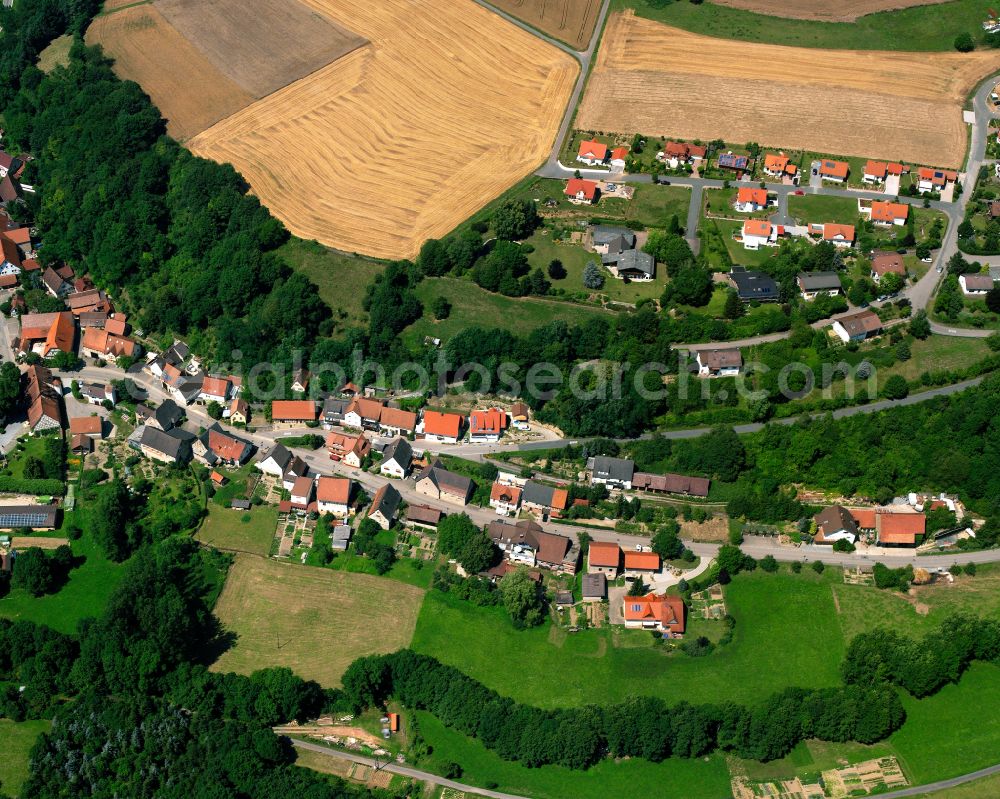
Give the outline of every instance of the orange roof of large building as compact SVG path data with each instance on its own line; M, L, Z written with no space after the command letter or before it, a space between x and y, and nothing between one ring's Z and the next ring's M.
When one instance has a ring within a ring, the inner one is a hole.
M783 154L777 154L769 153L765 155L764 164L765 169L772 172L784 172L789 164L789 157Z
M136 352L136 343L130 339L124 337L111 334L105 329L95 328L86 328L83 332L81 344L84 348L107 355L113 355L117 357L123 356L132 357Z
M750 220L746 220L743 225L743 236L757 236L766 238L770 236L772 228L772 224L767 220L761 220L754 219Z
M907 220L909 205L902 203L896 203L885 201L873 201L871 207L871 220L876 221L893 222L897 219Z
M354 436L341 433L332 430L328 435L326 441L326 447L331 450L331 454L343 456L353 452L360 457L364 457L370 449L370 441L363 435Z
M567 183L564 193L568 196L575 197L582 193L585 199L592 200L596 197L597 185L595 181L586 180L581 178L570 178Z
M659 570L661 564L660 557L657 553L649 552L624 551L624 566L626 570L643 570L654 571Z
M484 410L478 410L470 412L469 421L470 434L474 435L493 434L499 435L507 426L507 416L504 410L496 408Z
M737 202L743 204L748 203L752 203L763 206L767 204L767 189L747 187L739 187L737 195Z
M351 480L347 478L343 478L326 476L320 476L317 484L316 495L318 501L339 504L346 504L349 502L351 490Z
M47 355L54 350L59 350L65 352L72 352L75 335L75 323L71 313L64 311L51 313L35 314L26 314L21 319L21 334L22 346L29 342L43 342L42 355Z
M953 182L957 180L957 172L949 170L943 170L924 167L918 168L918 178L921 180L927 180L931 181L933 185L942 187L948 182Z
M86 416L84 417L74 417L69 420L69 429L72 434L100 435L102 428L102 419L98 416Z
M578 157L603 161L607 156L608 148L605 144L595 141L582 141L578 151Z
M105 322L104 329L112 334L122 336L126 335L128 327L125 317L117 318L108 318Z
M413 412L386 406L382 408L379 420L380 424L384 426L408 430L412 431L416 428L417 420L417 415Z
M522 489L518 487L499 483L493 483L491 490L491 502L502 502L508 504L518 505L521 499Z
M926 522L925 514L916 512L909 508L902 512L884 508L876 509L875 520L879 543L891 543L912 544L916 542L916 537L924 534Z
M226 434L219 430L213 429L208 430L208 448L220 458L227 461L240 461L246 452L246 444L242 441Z
M271 416L273 421L294 421L315 420L317 416L317 405L315 401L309 400L273 400Z
M871 176L881 180L885 178L888 170L888 166L886 162L868 160L864 167L864 174L867 176Z
M621 548L617 543L592 541L589 545L588 556L588 562L591 567L611 567L616 568L620 565L621 559Z
M823 160L820 164L819 172L821 176L833 177L838 178L845 179L849 172L849 164L845 162L829 160Z
M225 378L208 376L203 379L202 389L202 393L211 396L219 396L225 398L228 394L230 386L229 380Z
M629 147L618 147L611 150L610 157L612 161L625 161L629 153Z
M672 632L683 633L685 628L685 607L681 597L672 595L660 595L651 593L640 597L625 597L623 604L624 617L626 621L659 622L661 626L668 629Z
M424 432L428 435L457 438L460 432L463 420L462 416L457 414L433 411L425 411L423 416L424 424Z

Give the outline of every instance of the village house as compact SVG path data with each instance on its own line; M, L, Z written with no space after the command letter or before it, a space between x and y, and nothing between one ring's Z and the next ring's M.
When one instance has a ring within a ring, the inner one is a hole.
M75 349L76 327L71 313L63 311L47 313L29 313L20 317L21 330L16 349L23 353L34 352L45 358L52 358L56 352L73 353Z
M163 374L161 380L164 386L178 404L185 406L196 402L200 394L204 378L202 374L192 375L167 362L163 368Z
M717 166L721 169L725 169L734 171L740 174L748 170L750 163L749 157L745 155L738 155L731 152L720 155L717 161Z
M11 275L15 276L20 275L22 271L23 261L20 251L15 242L5 235L0 235L0 275L6 276Z
M293 455L288 462L286 467L281 477L281 483L284 490L290 491L299 478L309 475L310 470L305 461L297 455Z
M361 468L363 460L370 454L371 444L368 438L363 435L353 435L332 431L327 434L325 443L330 459L336 461L341 461L354 468Z
M305 393L308 389L310 378L309 370L299 369L293 373L291 386L291 390L296 393Z
M591 573L582 575L581 580L581 597L583 602L600 602L607 599L607 578L605 574L601 573Z
M872 508L848 508L859 530L874 534L876 544L880 546L899 547L914 547L925 533L926 523L926 515L907 505L901 504Z
M564 574L575 574L580 555L579 545L567 537L547 532L535 522L528 520L513 523L503 520L497 520L490 523L487 528L487 534L510 562L530 566L536 566Z
M760 302L777 302L780 298L779 288L775 280L769 275L763 272L755 270L749 270L741 266L734 266L727 276L728 282L736 289L738 297L745 305L755 301Z
M66 302L74 316L79 316L83 313L89 313L98 312L110 314L114 309L112 303L103 290L93 289L71 294L66 298Z
M426 496L462 506L468 503L474 488L472 480L462 475L448 471L439 460L435 460L416 476L416 491Z
M609 151L607 145L596 141L582 141L579 147L576 161L592 166L598 166L603 165L608 158Z
M906 271L903 256L895 252L887 252L885 253L878 253L873 256L871 262L871 271L870 276L872 280L876 285L880 283L882 277L887 274L896 274L905 279Z
M626 228L622 227L603 225L592 225L588 230L592 251L604 255L610 252L623 252L634 248L636 243L636 236L634 232Z
M499 441L507 426L507 414L503 409L497 408L482 410L473 410L469 416L469 441L475 443L490 443Z
M974 296L982 296L994 288L994 280L989 274L961 274L958 279L963 292L967 295Z
M524 509L550 515L557 516L568 507L568 489L555 487L529 479L523 486L521 502Z
M317 421L317 403L312 400L273 400L271 410L271 417L274 428L283 428L303 426L307 423Z
M23 162L20 158L14 157L4 151L0 150L0 178L5 178L9 174L16 178L19 176L23 168Z
M634 464L632 460L606 456L594 456L588 460L586 467L590 475L590 483L594 485L601 484L613 488L627 490L631 489L634 470Z
M70 441L70 453L84 457L94 451L94 440L89 436L79 433L71 434Z
M386 476L403 479L409 474L413 459L413 452L411 444L405 438L397 437L383 450L383 457L380 467L380 473Z
M588 548L587 574L601 574L613 580L617 577L621 566L622 554L620 546L616 543L611 542L591 541Z
M939 193L945 190L949 183L955 183L959 177L957 171L935 169L924 167L920 167L917 171L917 177L918 179L917 188L920 193L937 192Z
M607 266L612 276L618 279L627 279L635 281L647 281L655 278L655 260L653 256L641 250L635 249L630 249L619 253L610 253L602 256L602 263Z
M662 475L658 475L642 472L635 472L632 481L632 489L654 493L668 493L705 498L709 495L710 479L669 473Z
M623 597L623 615L625 627L629 629L641 629L661 632L665 637L672 638L684 635L686 610L683 600L680 596L650 593L639 597Z
M65 279L51 266L44 270L41 277L41 282L50 295L58 299L63 299L73 291L73 284Z
M112 406L116 405L118 400L117 393L113 386L109 384L87 383L81 383L79 386L79 392L85 401L93 405L102 405L108 401Z
M316 491L317 509L322 514L330 514L339 518L343 518L349 515L352 490L352 480L345 478L321 476L317 480Z
M852 247L855 239L855 230L854 226L834 223L810 223L809 228L810 235L821 237L825 241L831 243L835 246L845 248Z
M199 397L200 400L207 403L213 401L221 405L225 405L230 395L232 388L232 384L228 378L220 377L206 376L203 380Z
M800 273L796 279L802 298L806 300L813 300L820 296L836 296L842 292L842 286L840 278L836 272L824 272Z
M379 432L384 435L391 436L415 433L417 425L417 417L416 413L386 406L382 401L359 397L354 397L344 414L343 423L345 427Z
M303 476L295 480L289 492L290 504L293 509L301 511L306 511L310 509L316 487L315 482L311 477Z
M424 440L432 442L456 444L460 438L464 417L458 414L426 410L423 414L423 424Z
M250 416L250 405L243 399L237 396L231 402L228 408L223 414L231 424L239 424L244 426L248 423Z
M518 487L497 482L492 485L489 505L495 509L498 515L509 515L516 514L521 504L522 489Z
M169 464L177 463L183 465L190 461L192 454L191 443L195 436L177 428L165 431L149 426L143 426L140 433L138 429L133 435L138 434L138 447L144 456L152 460Z
M79 435L86 436L92 438L103 439L103 435L104 427L102 417L95 415L90 416L76 417L69 418L69 428L70 434L74 436Z
M598 187L597 182L579 178L572 178L567 181L564 194L572 204L592 204L596 202L598 195Z
M909 208L908 204L885 201L873 201L869 202L859 201L859 212L864 215L870 216L871 220L876 226L887 227L905 225L909 214Z
M838 183L843 183L847 180L850 168L848 162L846 162L825 159L819 162L818 173L822 180Z
M411 435L415 433L418 421L417 413L388 406L384 406L379 419L379 432L385 436Z
M651 575L659 572L661 568L661 562L660 557L657 553L651 552L628 550L624 550L624 573L628 575L642 577Z
M384 530L388 530L391 526L402 499L400 494L392 484L387 484L378 489L367 512L367 517L372 519Z
M903 164L892 162L884 162L872 160L868 160L863 168L863 174L862 181L867 184L883 184L888 176L900 176L909 170Z
M664 150L657 153L657 160L666 162L671 168L675 169L682 164L694 164L705 159L708 147L684 142L667 141L664 146Z
M846 540L851 543L855 543L858 537L858 527L854 518L847 509L839 505L834 505L826 508L814 515L813 520L817 529L812 542L818 544L832 544L838 540Z
M253 455L254 447L251 443L235 436L226 431L216 422L198 438L192 442L192 450L195 457L198 461L210 466L215 466L220 464L235 467L241 466Z
M610 155L610 165L613 172L624 172L627 164L627 159L630 151L628 147L616 147L611 150Z
M741 239L745 250L757 251L762 246L776 246L782 231L780 226L776 225L765 219L752 219L744 221L742 228Z
M734 207L737 212L746 213L755 212L767 207L768 203L768 194L766 190L762 188L746 187L740 186L737 191Z
M411 504L407 507L404 519L405 524L411 527L422 530L435 531L441 519L445 515L440 510L429 506L416 504Z
M342 425L344 422L344 417L350 404L350 399L330 396L324 399L321 411L321 419L324 426L328 429L336 425Z
M511 425L518 430L530 430L529 415L529 409L526 403L522 402L516 402L511 406L510 415Z
M788 180L794 184L798 184L798 168L784 153L774 154L769 153L765 155L763 170L769 176Z
M696 360L699 376L706 377L715 377L734 376L738 375L742 366L742 357L739 348L716 348L714 349L696 351Z
M865 310L843 317L833 322L832 327L833 331L845 344L854 341L862 341L880 334L882 330L882 324L877 314L869 310Z
M133 358L141 354L141 347L134 341L126 337L110 334L107 329L88 328L83 331L81 339L80 352L82 356L95 358L115 363L121 357Z
M28 405L27 415L29 427L33 433L51 429L61 430L64 424L62 401L62 385L58 378L54 378L49 369L39 365L28 365L25 375L25 393Z
M285 473L293 459L292 453L282 444L279 443L274 446L266 456L258 461L255 466L258 470L266 474L276 477L281 478Z
M135 412L137 424L150 426L165 431L169 430L179 425L185 416L184 411L172 399L166 399L155 409L140 403L135 406Z

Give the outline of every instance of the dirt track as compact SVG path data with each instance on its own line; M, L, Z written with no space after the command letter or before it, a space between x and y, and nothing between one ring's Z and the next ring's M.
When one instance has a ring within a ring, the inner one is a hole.
M496 7L524 21L547 34L567 43L578 50L583 50L587 47L597 19L602 0L488 0Z
M814 0L712 0L717 4L768 15L829 22L850 22L868 14L905 8L913 6L940 4L943 0L844 0L838 3L818 2Z
M439 237L538 166L548 154L578 70L574 59L469 0L424 0L416 10L410 0L391 0L362 4L346 0L306 0L309 6L348 27L371 42L323 69L253 104L193 138L188 145L199 155L234 164L266 205L297 235L342 249L387 258L413 257L426 238Z
M995 52L926 54L886 52L830 51L732 41L697 35L625 13L610 18L576 124L582 129L746 142L839 154L888 158L946 167L960 166L968 138L960 110L967 91L997 65Z

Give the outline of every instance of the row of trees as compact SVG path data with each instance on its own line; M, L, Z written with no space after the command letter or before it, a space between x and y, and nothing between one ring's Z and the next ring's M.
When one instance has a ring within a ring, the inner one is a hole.
M588 706L570 709L546 710L519 704L432 658L405 650L393 654L363 658L352 664L343 677L344 699L358 709L379 705L392 695L408 708L428 710L447 725L476 738L501 757L531 767L553 764L576 769L587 768L605 757L640 757L657 762L669 757L699 757L720 748L741 757L768 760L786 755L802 738L871 743L885 737L902 724L905 715L897 692L886 684L814 690L787 689L751 707L730 703L718 705L694 705L683 702L670 706L656 697L636 697L609 707Z

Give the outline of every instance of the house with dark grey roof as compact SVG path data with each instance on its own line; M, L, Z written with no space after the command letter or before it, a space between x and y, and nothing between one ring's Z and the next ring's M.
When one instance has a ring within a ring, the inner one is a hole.
M191 460L192 453L192 442L196 437L191 433L176 428L166 431L151 426L145 425L138 440L140 451L148 458L165 463L177 463L184 464Z
M420 493L433 498L461 505L467 504L473 492L474 485L471 479L445 469L440 460L437 460L422 471L416 478L416 490Z
M412 447L408 440L398 436L383 450L383 458L380 468L380 473L401 479L406 477L410 470L413 457Z
M521 496L522 507L526 509L556 514L566 509L568 502L568 491L564 488L559 488L532 480L528 480L524 484Z
M581 595L584 602L598 602L607 599L607 579L605 573L597 572L582 575L581 588Z
M434 530L444 515L443 512L430 506L410 504L406 509L405 518L405 523L410 526L423 529Z
M841 293L842 287L839 275L832 271L821 272L801 273L797 276L797 282L802 298L808 300L812 300L821 295L835 296Z
M631 460L604 456L596 456L588 460L587 468L591 473L591 484L603 484L613 488L618 488L626 490L631 489L635 463Z
M291 452L283 445L278 443L262 458L256 463L256 468L266 474L277 477L282 477L287 469L293 458Z
M602 261L609 269L613 276L620 279L641 280L652 280L655 275L655 261L652 255L636 249L630 249L615 256L607 255L602 257Z
M593 250L603 255L611 251L623 251L634 248L636 243L636 235L630 230L623 227L603 225L593 225L590 229Z
M780 300L779 288L775 280L765 273L755 270L749 270L741 266L733 266L728 276L729 281L737 291L739 299L745 303L756 301L761 302L776 302Z
M329 426L342 424L344 419L344 415L350 403L350 400L338 397L328 397L323 402L321 414L321 418L324 424Z
M155 409L143 404L137 404L135 410L137 422L152 427L165 431L172 429L180 424L185 415L184 411L172 400L168 399Z
M833 331L845 344L854 341L861 341L879 334L882 330L882 323L877 314L869 310L863 310L834 321L832 325Z
M401 495L393 485L387 484L381 487L374 496L372 503L368 510L367 517L373 519L382 529L387 530L391 527L393 520L402 501Z
M816 525L816 534L813 540L815 544L831 544L838 540L847 540L853 544L857 538L859 530L857 522L850 512L841 505L833 505L822 510L813 517Z

